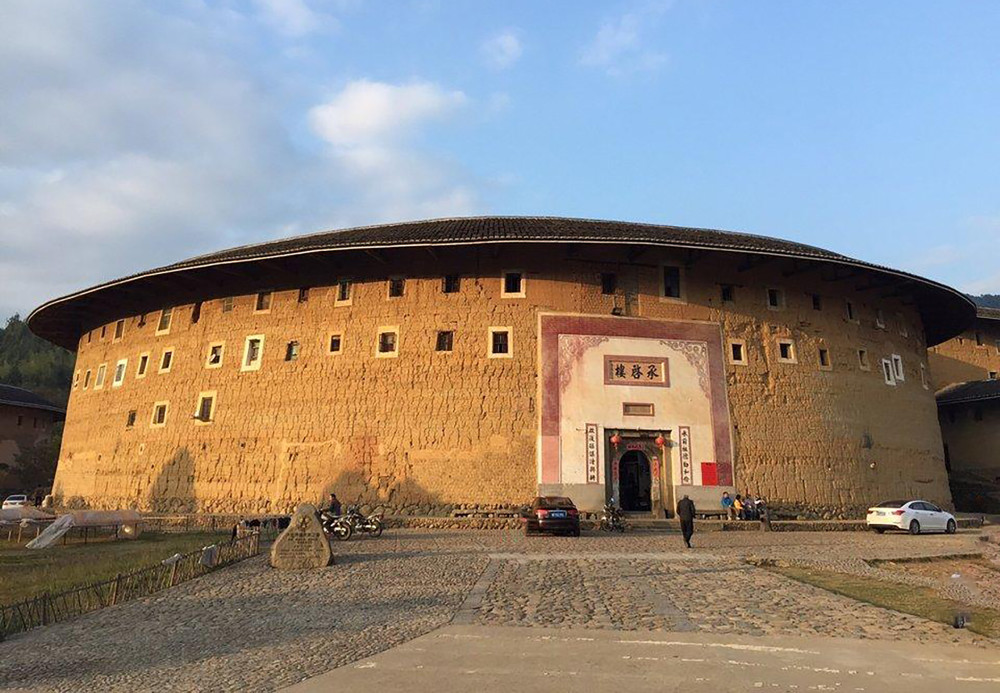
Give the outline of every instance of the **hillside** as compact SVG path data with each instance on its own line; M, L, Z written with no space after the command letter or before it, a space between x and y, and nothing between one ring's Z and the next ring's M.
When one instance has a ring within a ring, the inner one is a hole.
M70 389L74 360L74 354L33 335L17 314L7 321L6 327L0 327L0 382L29 389L62 408L66 406Z

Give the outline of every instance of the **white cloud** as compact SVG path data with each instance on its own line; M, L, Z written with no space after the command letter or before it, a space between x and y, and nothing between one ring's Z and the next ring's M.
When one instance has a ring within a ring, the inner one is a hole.
M592 41L583 49L580 59L582 65L604 69L609 75L618 76L635 72L656 70L664 65L668 59L666 53L647 47L644 34L673 3L667 0L658 2L647 2L620 16L603 22Z
M481 46L481 50L488 65L496 69L507 69L517 62L522 55L523 49L521 42L516 32L512 30L506 30L486 40Z
M290 37L300 37L313 32L335 28L337 23L334 17L321 11L314 10L306 0L254 0L254 4L257 8L259 17L267 24L280 33Z
M477 182L457 161L418 150L419 136L433 124L460 116L470 100L462 93L425 82L397 85L358 80L308 115L327 148L322 154L303 144L295 126L307 118L305 110L289 110L289 101L319 103L322 98L267 64L247 27L259 17L235 12L229 7L190 2L159 11L148 5L17 0L5 4L0 30L0 214L0 317L95 283L228 246L341 225L481 211Z

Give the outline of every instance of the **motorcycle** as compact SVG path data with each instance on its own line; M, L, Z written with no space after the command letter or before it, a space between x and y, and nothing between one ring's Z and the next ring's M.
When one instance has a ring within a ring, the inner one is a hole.
M370 534L376 537L380 537L384 529L384 522L380 513L376 513L366 516L361 513L357 505L354 505L349 507L345 516L346 521L351 525L352 531L366 534Z
M614 505L613 501L605 504L600 520L599 528L604 531L610 532L614 531L623 532L627 529L627 522L621 509Z
M319 518L324 531L330 536L340 541L346 541L350 539L354 530L354 525L350 522L346 516L341 516L335 515L326 510L321 510L319 513Z

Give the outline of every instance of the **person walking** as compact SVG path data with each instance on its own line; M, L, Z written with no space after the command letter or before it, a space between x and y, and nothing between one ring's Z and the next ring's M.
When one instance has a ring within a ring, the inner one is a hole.
M692 548L691 544L691 540L694 530L694 519L696 512L695 503L689 499L688 495L684 495L677 505L677 514L680 520L680 525L685 544L688 548Z

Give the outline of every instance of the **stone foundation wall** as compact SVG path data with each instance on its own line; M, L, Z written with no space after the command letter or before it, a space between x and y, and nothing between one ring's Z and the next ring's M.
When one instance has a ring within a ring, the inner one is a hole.
M779 259L746 268L743 256L716 254L698 258L654 249L628 261L627 249L590 246L570 252L550 246L400 252L389 259L360 256L350 264L354 288L350 306L335 301L335 276L311 281L306 302L295 289L274 292L269 312L254 311L254 296L236 296L232 311L224 312L221 298L203 301L195 323L193 305L175 306L169 334L155 335L159 315L126 316L122 339L114 340L114 322L81 336L76 367L81 379L72 391L54 493L64 506L134 507L153 512L286 513L303 501L319 502L333 489L344 503L361 502L401 515L446 514L462 505L503 506L528 502L537 489L537 313L544 311L609 316L614 308L626 316L666 320L700 320L720 325L725 346L732 338L745 341L748 365L725 364L734 433L735 484L778 504L792 504L834 516L857 511L884 497L913 494L950 506L933 395L921 382L926 356L919 317L910 305L854 289L862 280L836 280L817 270L794 272ZM660 300L661 262L684 266L685 301ZM526 271L526 298L501 298L501 272L514 267ZM511 329L512 358L487 358L490 326ZM246 336L265 335L261 369L240 371ZM399 356L376 358L377 332L390 326L399 328ZM906 381L884 385L879 360L894 353L902 356ZM215 420L208 424L193 419L200 392L216 392ZM797 363L777 362L777 338L795 340ZM453 353L434 352L437 330L455 330ZM225 342L222 367L205 368L210 343ZM406 273L405 295L388 298L387 277ZM155 402L170 402L165 426L150 426ZM463 274L459 293L442 294L442 275ZM779 287L785 294L781 310L767 309L766 288ZM618 273L616 294L601 294L600 272ZM735 303L721 305L720 283L734 284ZM157 373L163 350L175 349L170 372ZM112 385L116 362L128 358L124 383ZM137 360L143 352L151 357L146 377L136 378ZM328 354L330 333L342 333L342 353ZM93 380L100 363L108 364L105 384L95 391ZM299 341L298 360L285 361L287 343ZM859 368L857 349L867 349L871 370ZM819 366L820 347L828 349L833 368ZM877 306L888 318L885 328L874 325ZM847 319L845 301L852 300L857 321ZM821 295L821 311L813 308L812 293ZM130 411L137 412L134 427L125 426ZM90 387L81 384L88 369L92 371Z

